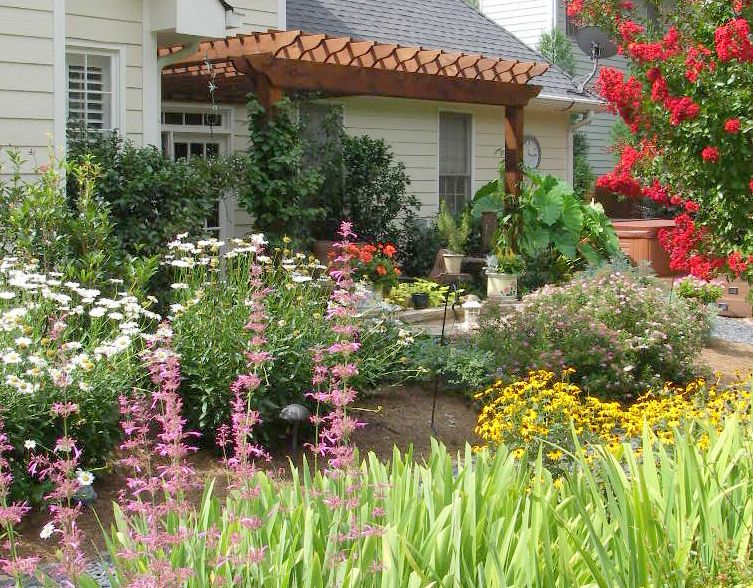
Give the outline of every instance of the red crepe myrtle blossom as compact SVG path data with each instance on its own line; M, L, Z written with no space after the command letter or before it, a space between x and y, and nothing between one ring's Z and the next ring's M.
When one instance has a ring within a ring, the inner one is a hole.
M722 62L736 60L749 62L753 60L753 45L749 38L750 30L749 25L747 20L743 18L737 18L729 21L718 28L715 32L715 44L717 55Z
M709 60L713 53L701 43L696 46L688 49L685 62L686 69L685 76L689 81L694 83L698 81L700 74L707 70L713 72L716 68L716 62Z
M741 123L740 119L736 118L731 118L726 121L724 127L725 132L732 134L739 134L741 127Z
M719 159L719 148L711 146L706 146L703 150L701 154L704 161L709 162L717 162Z

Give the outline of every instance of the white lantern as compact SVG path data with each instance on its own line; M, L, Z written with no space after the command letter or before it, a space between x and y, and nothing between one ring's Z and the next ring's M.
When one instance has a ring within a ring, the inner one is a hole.
M467 300L462 306L464 313L464 330L469 333L479 328L479 324L482 306L481 303L475 300Z

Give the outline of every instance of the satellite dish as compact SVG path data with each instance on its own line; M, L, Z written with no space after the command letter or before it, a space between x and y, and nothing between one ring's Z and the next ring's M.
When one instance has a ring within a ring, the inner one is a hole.
M597 72L600 59L604 59L612 57L617 54L617 47L603 30L598 27L590 26L578 28L575 35L578 46L585 54L589 55L593 63L593 70L582 82L578 84L578 92L583 93L586 85L591 81Z
M604 59L612 57L617 54L617 47L608 36L601 28L593 26L584 27L578 28L575 35L577 44L582 51L591 57L592 60L597 59Z

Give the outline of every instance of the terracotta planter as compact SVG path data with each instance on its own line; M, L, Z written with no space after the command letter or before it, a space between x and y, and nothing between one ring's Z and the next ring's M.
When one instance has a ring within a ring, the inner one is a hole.
M506 300L517 300L518 291L517 290L517 282L518 276L514 274L496 273L487 273L487 297L500 297Z
M462 269L462 264L464 257L462 254L444 253L443 256L446 272L446 273L451 274L460 274Z

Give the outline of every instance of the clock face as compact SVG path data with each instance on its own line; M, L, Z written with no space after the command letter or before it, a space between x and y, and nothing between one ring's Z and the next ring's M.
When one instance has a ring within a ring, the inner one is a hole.
M526 135L524 139L523 150L523 158L525 167L534 168L534 169L538 168L541 162L541 148L539 142L534 136Z

